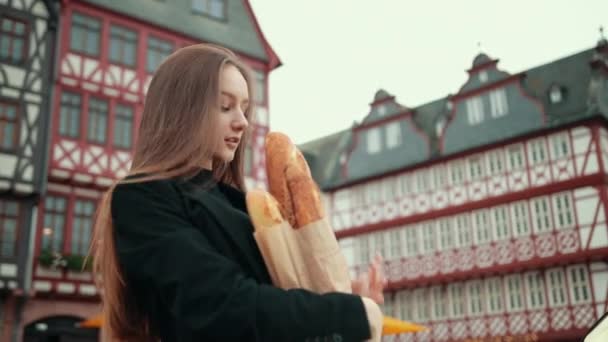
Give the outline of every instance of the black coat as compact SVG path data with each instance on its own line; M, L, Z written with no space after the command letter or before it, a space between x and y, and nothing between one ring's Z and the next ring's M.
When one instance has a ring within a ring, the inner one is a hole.
M174 179L117 185L113 194L111 207L119 262L131 295L128 305L136 305L148 315L152 329L157 332L163 342L180 341L363 341L371 336L362 302L359 296L337 293L320 295L304 290L282 290L272 286L268 272L253 237L253 229L247 212L243 192L222 184L205 188L200 186L201 180L209 180L210 172L203 171L194 179L187 181Z

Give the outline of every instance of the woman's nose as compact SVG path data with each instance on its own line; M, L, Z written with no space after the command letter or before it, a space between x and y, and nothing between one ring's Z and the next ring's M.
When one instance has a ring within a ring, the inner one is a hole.
M233 129L238 130L238 131L245 130L248 126L248 122L247 118L244 113L239 111L238 116L232 123Z

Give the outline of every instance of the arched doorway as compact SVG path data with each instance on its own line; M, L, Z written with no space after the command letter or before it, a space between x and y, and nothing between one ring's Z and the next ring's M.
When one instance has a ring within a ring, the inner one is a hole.
M72 316L53 316L41 319L31 323L24 328L23 342L97 342L99 339L99 329L82 328L77 325L84 319Z

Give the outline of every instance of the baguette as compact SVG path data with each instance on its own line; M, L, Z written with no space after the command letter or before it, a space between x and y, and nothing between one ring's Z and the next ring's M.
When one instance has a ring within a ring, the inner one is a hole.
M282 214L293 228L299 228L307 224L321 219L324 215L318 187L312 177L310 169L301 151L295 146L287 135L277 132L272 132L267 135L265 143L266 162L269 190L279 203Z
M278 225L284 222L284 218L282 217L279 209L279 205L275 198L264 190L255 189L247 192L246 197L246 204L254 229L257 231L270 228Z

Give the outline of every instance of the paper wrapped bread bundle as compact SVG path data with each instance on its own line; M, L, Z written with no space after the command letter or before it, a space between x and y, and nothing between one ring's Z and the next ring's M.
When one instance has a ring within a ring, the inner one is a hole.
M265 148L267 173L270 193L260 189L248 191L246 197L247 207L255 229L255 237L274 284L284 289L297 288L305 288L318 293L335 292L352 293L351 281L346 260L341 251L334 233L326 219L321 199L320 189L313 179L308 165L302 154L286 135L276 132L267 134ZM422 331L424 327L386 316L383 323L383 335Z

